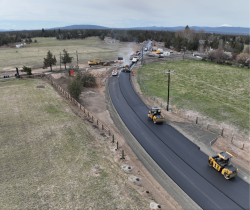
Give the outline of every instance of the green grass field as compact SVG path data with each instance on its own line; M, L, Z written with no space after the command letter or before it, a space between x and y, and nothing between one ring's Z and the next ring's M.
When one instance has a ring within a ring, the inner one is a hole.
M169 69L175 71L171 73L170 92L170 105L176 105L178 109L197 111L205 116L210 117L220 122L236 125L242 130L249 130L249 110L250 94L249 86L250 84L249 69L239 68L211 63L201 61L185 60L184 61L147 64L142 67L139 73L141 79L148 90L154 95L161 98L165 101L167 101L167 93L168 75L164 73ZM142 85L141 88L143 90Z
M23 79L19 80L0 82L0 167L0 187L1 191L0 200L0 209L90 209L91 206L94 209L137 209L141 208L145 209L149 205L145 198L125 183L127 178L126 174L116 172L121 171L120 166L116 163L111 161L109 149L106 143L102 139L97 140L90 131L92 129L72 112L68 105L54 89L51 85L41 80L32 79L34 80ZM96 176L92 169L97 164L102 166L99 172L99 176ZM35 88L38 86L45 86L45 88ZM93 143L100 146L92 146Z
M56 57L57 61L57 65L59 65L60 57L60 53L62 53L65 48L74 59L72 63L73 65L77 65L76 50L78 53L78 57L79 63L85 63L89 60L92 60L96 58L103 60L111 60L117 59L118 56L124 56L129 54L132 49L133 43L126 43L122 44L117 42L110 44L106 44L105 41L101 41L98 37L89 37L82 40L64 40L60 41L55 38L34 38L33 41L36 39L38 43L27 44L24 48L0 48L0 73L6 72L11 70L15 70L15 66L20 68L24 65L33 68L39 68L43 66L43 58L46 57L48 51L50 50Z

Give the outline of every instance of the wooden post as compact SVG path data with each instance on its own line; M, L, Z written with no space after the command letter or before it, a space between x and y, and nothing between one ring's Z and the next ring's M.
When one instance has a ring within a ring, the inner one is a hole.
M222 137L223 135L224 129L223 127L221 134Z
M104 127L102 123L102 130L104 130Z
M111 135L110 130L108 130L109 137Z
M94 121L93 116L92 114L92 121Z
M231 143L232 143L234 136L234 134L231 139Z
M121 159L125 159L124 154L124 150L122 150L122 155Z
M89 117L89 111L87 116Z
M196 119L196 124L198 124L198 116Z
M112 136L112 143L114 143L114 133Z
M118 150L118 142L117 140L116 150Z
M97 126L98 124L98 118L97 120Z

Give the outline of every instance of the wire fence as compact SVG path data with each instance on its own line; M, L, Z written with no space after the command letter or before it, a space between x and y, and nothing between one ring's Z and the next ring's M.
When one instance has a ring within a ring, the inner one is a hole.
M222 135L226 138L231 139L235 142L237 141L238 148L243 149L246 142L249 142L249 106L250 98L245 97L234 92L230 91L208 84L208 83L191 78L177 72L171 73L170 90L170 94L169 111L178 115L183 118L185 118L189 121L195 123L208 130L218 135ZM137 79L140 86L146 99L152 100L158 103L160 107L166 109L167 105L167 88L168 80L163 84L158 80L159 75L153 77L149 77L141 73L142 67L137 69ZM174 85L172 80L180 81ZM160 88L162 91L157 92Z

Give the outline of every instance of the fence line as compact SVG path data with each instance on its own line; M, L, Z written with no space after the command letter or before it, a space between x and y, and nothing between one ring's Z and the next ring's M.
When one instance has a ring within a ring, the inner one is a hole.
M72 97L71 98L70 94L66 91L59 85L55 83L51 76L47 75L44 76L51 82L52 86L53 85L64 95L65 95L67 99L68 99L75 105L86 115L90 118L93 122L94 123L100 128L104 131L110 136L111 136L111 132L112 133L110 129L96 117L83 106ZM114 139L114 135L113 133L113 137Z

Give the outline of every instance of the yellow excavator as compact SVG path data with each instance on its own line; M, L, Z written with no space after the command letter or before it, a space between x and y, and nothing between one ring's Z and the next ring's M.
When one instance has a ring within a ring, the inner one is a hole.
M89 66L91 67L93 65L97 65L101 64L101 60L99 59L95 59L92 61L88 61Z
M154 120L152 121L155 123L162 123L164 121L164 117L161 113L161 107L152 107L150 111L149 109L148 119Z
M230 179L236 176L237 176L237 174L238 168L232 165L230 165L230 159L234 156L228 152L221 152L214 156L210 156L208 162L209 166L210 166L214 168L218 171L223 175L225 179Z

